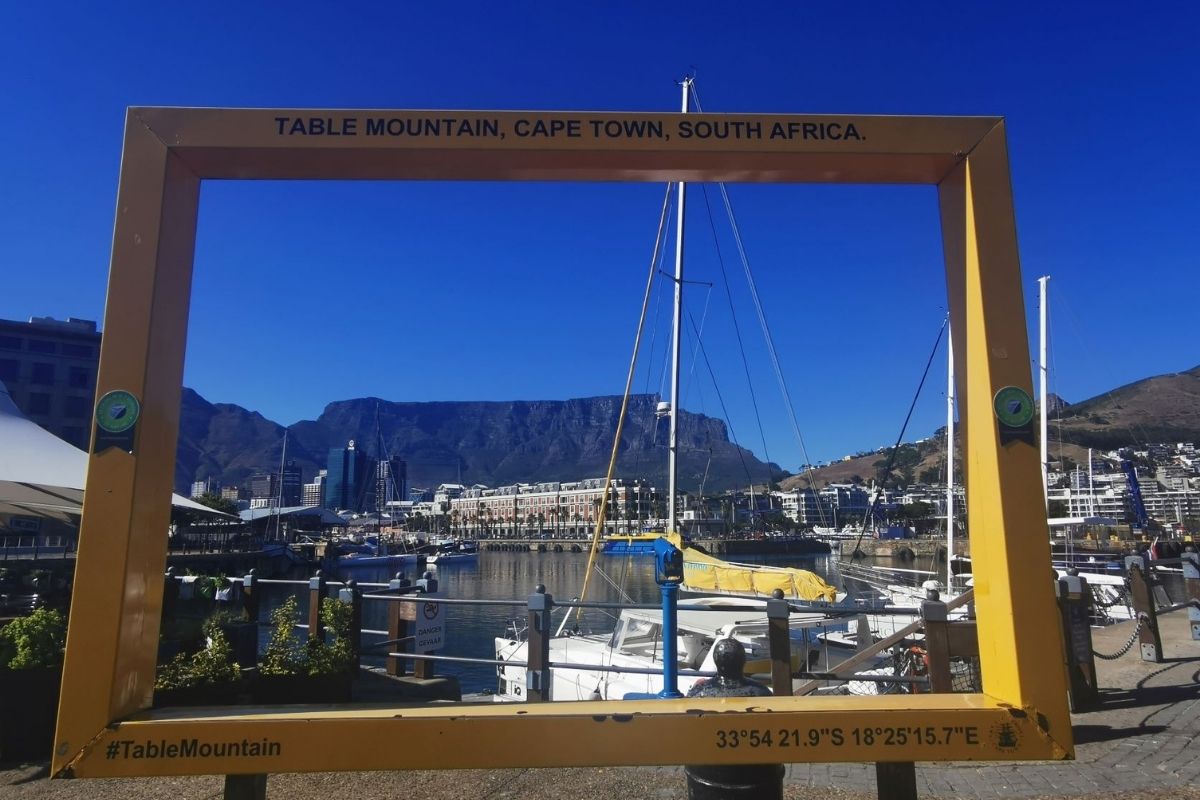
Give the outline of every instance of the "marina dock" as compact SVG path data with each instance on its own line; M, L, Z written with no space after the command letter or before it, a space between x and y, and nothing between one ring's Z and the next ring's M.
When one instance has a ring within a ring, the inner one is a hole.
M1192 800L1200 798L1200 756L1195 745L1200 736L1200 641L1191 640L1186 610L1159 616L1165 650L1163 663L1142 662L1134 650L1112 661L1097 661L1101 700L1100 710L1072 715L1076 740L1075 762L971 763L917 764L916 774L920 797L969 798L1120 798L1124 800ZM477 800L500 798L592 800L618 796L631 800L661 800L686 796L682 766L661 767L326 773L271 775L267 796L320 800L333 796L387 798ZM0 800L120 800L169 796L216 797L222 792L223 776L49 782L46 763L0 767ZM788 764L784 796L796 800L873 800L876 796L874 764ZM1135 623L1129 622L1093 631L1096 651L1115 654L1129 638ZM533 741L529 746L551 746Z

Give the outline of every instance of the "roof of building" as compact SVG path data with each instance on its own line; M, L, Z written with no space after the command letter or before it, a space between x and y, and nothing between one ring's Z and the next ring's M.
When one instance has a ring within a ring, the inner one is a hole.
M42 489L53 487L78 491L81 501L89 459L88 454L47 431L25 417L17 407L4 383L0 380L0 441L5 444L0 450L0 502L23 493L21 485L34 485ZM176 494L172 494L171 505L216 515L230 516ZM68 493L62 493L62 506L70 505Z
M257 508L242 510L239 515L243 521L251 521L278 516L283 517L319 517L322 524L329 525L346 526L346 521L333 512L323 507L315 506L297 506L278 508Z

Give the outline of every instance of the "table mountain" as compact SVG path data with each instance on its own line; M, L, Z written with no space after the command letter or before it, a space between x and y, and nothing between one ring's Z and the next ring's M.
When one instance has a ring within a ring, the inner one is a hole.
M406 403L366 397L329 403L317 421L302 421L290 427L287 458L301 466L306 483L325 465L329 449L351 441L375 458L384 453L407 461L410 485L433 486L446 481L496 486L520 482L562 481L605 475L622 398L606 396L556 401L475 401ZM278 470L284 429L261 415L232 404L210 404L194 391L184 389L176 472L176 487L185 491L193 480L214 477L223 485L241 484L253 472ZM723 421L684 411L679 414L680 487L718 491L780 475L779 467L761 462L749 451L730 443ZM618 477L645 477L665 487L667 420L655 418L657 397L636 394L631 400L618 461Z

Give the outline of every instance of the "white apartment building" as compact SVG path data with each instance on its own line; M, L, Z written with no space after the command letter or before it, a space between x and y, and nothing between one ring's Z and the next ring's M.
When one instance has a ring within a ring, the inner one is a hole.
M779 502L781 511L787 518L800 525L823 526L833 526L834 510L828 499L809 488L798 488L790 491L782 491L773 493Z
M323 469L319 471L314 482L303 484L301 502L304 507L318 506L324 506L325 496L325 486L327 478L327 470Z

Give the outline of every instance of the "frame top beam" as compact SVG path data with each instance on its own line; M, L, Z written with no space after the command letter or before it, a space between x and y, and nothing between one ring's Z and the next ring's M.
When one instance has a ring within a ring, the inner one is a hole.
M562 112L342 109L221 109L146 107L130 109L128 123L142 125L184 162L196 177L214 179L355 179L446 180L828 182L937 184L1001 119L996 117L954 117Z

